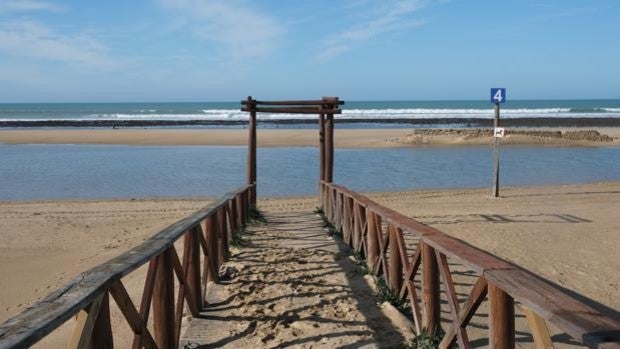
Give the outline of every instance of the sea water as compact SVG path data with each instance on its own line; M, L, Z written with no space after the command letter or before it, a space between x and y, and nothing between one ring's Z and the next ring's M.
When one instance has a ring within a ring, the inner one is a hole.
M187 103L42 103L0 104L0 121L69 120L73 121L114 120L170 120L174 121L191 120L230 121L247 120L248 114L240 111L240 102L189 102ZM370 121L397 119L493 118L493 105L488 101L347 101L342 113L336 117L341 120L352 119L366 119ZM502 118L538 118L571 117L577 118L600 117L620 118L620 99L596 100L510 100L502 106ZM309 115L258 113L258 120L281 119L307 119Z
M157 197L217 197L244 184L247 149L243 147L197 146L118 146L96 145L0 145L0 200L85 199ZM357 191L396 191L426 188L469 188L490 187L492 180L492 147L475 147L372 149L336 149L334 181ZM534 147L507 146L502 149L501 164L501 186L515 186L578 183L620 180L620 148ZM318 148L258 148L258 193L264 197L317 194Z

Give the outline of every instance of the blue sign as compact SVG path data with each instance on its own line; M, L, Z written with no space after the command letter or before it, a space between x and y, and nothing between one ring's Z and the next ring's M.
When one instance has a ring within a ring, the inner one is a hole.
M506 99L506 89L504 88L491 88L490 93L490 101L493 103L505 103Z

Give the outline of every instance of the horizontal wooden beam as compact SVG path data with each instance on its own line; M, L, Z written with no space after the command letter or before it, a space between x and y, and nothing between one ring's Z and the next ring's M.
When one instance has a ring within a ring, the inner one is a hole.
M269 105L292 106L319 106L326 105L330 106L339 105L344 105L345 103L344 101L328 98L330 99L314 100L308 100L286 101L266 101L252 100L251 102L247 100L242 100L241 103L243 105L253 104L260 105Z
M252 108L242 107L241 111L249 112L253 111L255 112L278 113L304 114L341 114L343 110L339 109L323 109L316 107L293 107L271 108Z

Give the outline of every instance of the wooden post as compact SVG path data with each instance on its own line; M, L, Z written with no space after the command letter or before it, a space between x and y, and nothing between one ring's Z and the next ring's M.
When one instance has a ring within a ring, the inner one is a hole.
M223 205L217 212L217 220L219 224L218 227L218 251L219 261L220 265L227 261L229 257L229 246L227 236L227 224L225 207Z
M154 335L158 348L175 348L177 344L176 341L175 330L174 297L174 283L171 256L170 254L170 248L158 255L157 274L153 294L153 307Z
M376 217L375 213L371 211L367 211L367 230L368 228L367 237L367 263L369 270L373 271L379 257L380 251L378 241L378 236L376 228Z
M247 107L251 109L249 119L249 124L248 128L249 134L248 148L247 171L247 184L256 184L257 169L256 160L256 103L251 96L247 96ZM254 190L250 198L250 203L254 205L256 202L256 195Z
M495 112L494 121L494 128L493 132L494 142L494 173L493 196L498 198L499 194L499 162L500 142L500 138L495 136L495 129L500 127L500 104L495 102L494 107Z
M489 308L489 346L492 348L509 349L515 347L515 333L514 310L514 300L506 292L489 282L488 286Z
M333 180L334 149L334 114L330 112L326 113L327 118L325 124L325 169L324 180L331 183ZM323 100L331 100L335 101L337 106L338 98L336 97L324 97ZM334 109L332 105L330 105L330 109Z
M319 156L320 162L319 183L320 203L321 207L325 206L323 197L321 189L321 182L325 180L325 114L319 114Z
M218 263L219 259L218 257L217 236L217 231L216 233L217 225L215 214L211 214L206 219L206 225L205 229L206 239L208 250L208 260L209 268L207 274L207 281L212 282L218 282L218 273L219 267Z
M187 271L187 283L189 288L193 294L194 297L200 310L203 304L202 298L200 268L200 245L199 241L201 232L199 228L194 227L184 235L184 243L189 246L183 250L184 252L189 253L189 257Z
M398 239L397 234L399 234L398 230L394 226L390 225L388 227L390 253L389 258L389 279L390 287L394 292L398 293L402 285L403 266L401 260L397 241Z
M440 327L440 290L438 266L434 251L432 247L421 241L422 247L422 265L423 269L422 274L422 286L424 305L424 316L423 327L426 328L429 333L435 334Z

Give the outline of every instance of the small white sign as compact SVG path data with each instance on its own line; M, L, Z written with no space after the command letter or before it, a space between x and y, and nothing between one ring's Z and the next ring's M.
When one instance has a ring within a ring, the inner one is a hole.
M494 137L499 138L503 138L505 133L505 129L500 127L498 127L494 129Z

